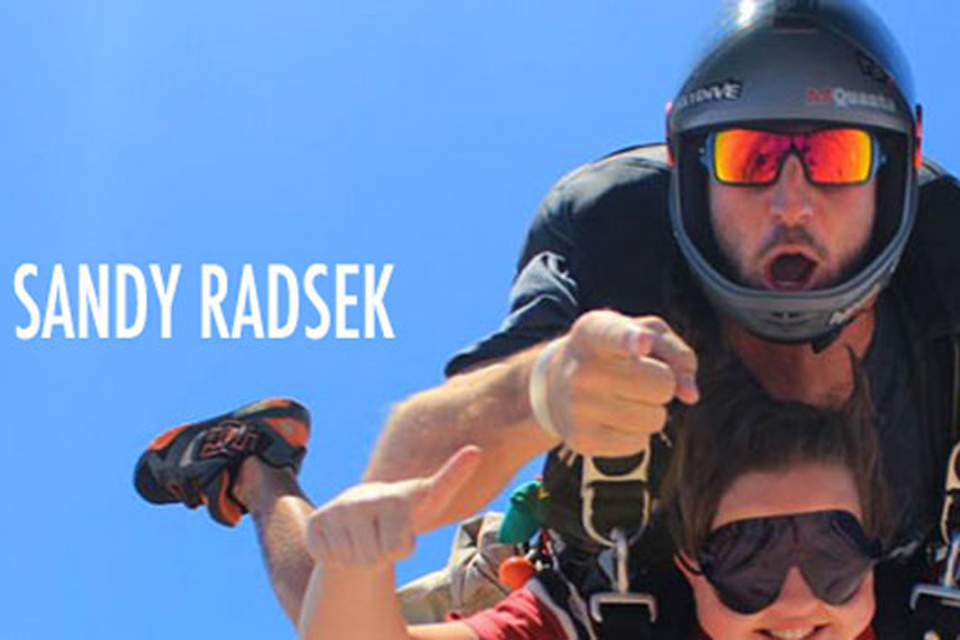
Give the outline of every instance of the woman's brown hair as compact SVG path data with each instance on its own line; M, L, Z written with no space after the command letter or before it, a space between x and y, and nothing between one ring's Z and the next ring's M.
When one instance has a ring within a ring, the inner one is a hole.
M709 373L701 374L700 387L705 392L701 402L678 416L675 433L675 447L664 490L668 522L677 547L693 556L709 534L720 500L735 480L745 473L785 471L801 463L837 464L851 470L861 504L864 529L869 537L886 541L892 530L894 516L881 469L880 453L867 379L858 362L851 356L855 379L854 389L849 400L840 410L821 409L796 402L784 402L773 400L742 366L729 360Z

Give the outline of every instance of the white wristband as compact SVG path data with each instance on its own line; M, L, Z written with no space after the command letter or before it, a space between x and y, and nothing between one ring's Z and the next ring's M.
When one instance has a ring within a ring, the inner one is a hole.
M531 371L529 383L529 399L533 417L538 424L546 433L555 438L563 440L550 416L548 401L548 383L547 378L549 362L553 355L561 346L561 340L555 340L544 348L538 356Z

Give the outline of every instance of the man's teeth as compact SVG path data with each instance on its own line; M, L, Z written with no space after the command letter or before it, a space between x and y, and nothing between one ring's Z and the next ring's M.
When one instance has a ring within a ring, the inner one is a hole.
M798 640L805 638L813 633L815 627L809 627L801 629L770 631L770 633L773 637L785 640Z

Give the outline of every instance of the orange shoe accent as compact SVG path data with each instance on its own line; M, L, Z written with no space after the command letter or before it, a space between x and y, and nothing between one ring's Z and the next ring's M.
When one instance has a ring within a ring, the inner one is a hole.
M158 436L148 445L147 450L159 450L164 448L181 432L190 425L186 424L174 428Z
M513 556L503 561L499 568L498 572L500 581L509 587L511 591L515 591L523 587L536 573L536 569L532 562L527 558L522 556Z
M305 447L309 437L309 432L304 422L295 419L289 418L263 418L263 421L269 425L292 446L297 447Z
M255 402L243 408L235 414L237 417L248 415L252 413L271 408L279 408L286 407L291 405L291 401L284 398L270 398Z
M228 522L230 526L234 526L241 520L242 512L240 508L232 499L228 494L229 483L227 477L227 472L223 471L219 479L219 483L217 499L218 510Z

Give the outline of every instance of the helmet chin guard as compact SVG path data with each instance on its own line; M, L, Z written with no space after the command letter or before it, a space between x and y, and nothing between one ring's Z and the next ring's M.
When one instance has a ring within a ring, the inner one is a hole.
M669 214L674 236L694 276L717 311L763 339L778 342L809 342L819 349L830 343L874 298L891 279L912 230L918 200L919 108L915 108L909 65L890 33L869 8L857 0L741 0L722 16L718 37L701 57L668 110L668 142L673 163ZM877 211L871 240L857 268L829 288L797 292L760 289L740 284L728 270L711 228L707 194L709 179L699 161L700 147L707 132L734 126L788 126L805 123L862 127L876 134L888 160L877 176Z

